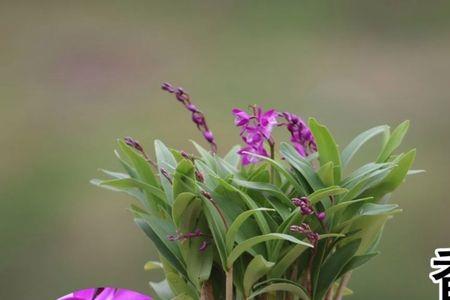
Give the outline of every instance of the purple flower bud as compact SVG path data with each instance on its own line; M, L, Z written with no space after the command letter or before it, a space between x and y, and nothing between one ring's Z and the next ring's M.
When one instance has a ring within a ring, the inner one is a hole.
M183 103L189 101L190 99L189 95L182 89L184 88L178 87L175 92L176 99Z
M129 146L133 148L142 153L144 152L144 150L141 144L136 140L131 137L125 137L124 140L125 143Z
M179 238L177 236L173 235L168 235L167 238L169 241L175 241Z
M190 160L191 158L191 157L187 152L183 151L180 152L180 153L183 158Z
M204 252L207 248L208 247L208 243L206 241L202 241L201 246L200 244L199 250L200 252Z
M186 106L186 107L189 111L194 112L199 112L197 108L194 104L190 103L187 105Z
M314 232L310 232L307 234L306 235L308 239L312 244L316 244L319 239L319 237L320 237L318 233Z
M198 126L203 126L205 124L205 120L204 116L200 113L198 112L196 112L192 114L192 119L194 123Z
M214 143L214 137L212 132L208 130L209 131L204 131L203 134L206 140L210 143Z
M161 84L161 88L166 91L170 93L174 93L175 91L174 87L169 83L167 82L165 82Z
M317 218L321 221L323 221L326 217L326 216L325 212L318 212L320 213L316 213Z
M197 181L202 182L203 184L204 180L204 177L202 173L198 171L196 171L195 174Z

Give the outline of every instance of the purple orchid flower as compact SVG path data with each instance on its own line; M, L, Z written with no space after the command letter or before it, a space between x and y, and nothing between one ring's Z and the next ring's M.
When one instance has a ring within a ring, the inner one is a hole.
M291 138L290 140L299 154L302 156L306 156L312 153L317 151L317 146L314 138L311 131L305 122L301 118L294 114L287 112L283 112L280 116L284 117L287 123L281 124L286 126L288 130L291 134Z
M242 164L246 165L259 162L260 159L252 155L252 153L264 156L269 156L264 146L266 141L270 144L274 144L271 135L273 128L278 124L277 119L279 113L273 109L271 109L265 112L260 107L252 106L252 115L238 108L234 108L232 112L235 117L235 125L242 128L240 135L245 143L247 145L238 151L242 158Z
M59 300L152 300L151 296L147 296L130 290L107 287L103 288L94 288L77 291L65 296L58 299Z

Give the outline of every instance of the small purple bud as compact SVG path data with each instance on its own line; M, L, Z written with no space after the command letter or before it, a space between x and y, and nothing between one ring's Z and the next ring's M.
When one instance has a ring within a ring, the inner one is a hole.
M197 126L203 126L205 124L205 120L203 115L201 113L197 112L196 112L192 114L192 119L195 124L197 124Z
M176 236L172 235L168 235L167 238L169 241L176 241L178 238Z
M189 96L183 89L184 88L178 87L175 92L175 95L178 101L185 103L183 102L189 101L190 97Z
M293 232L301 232L301 227L297 225L291 225L290 227L290 231Z
M319 239L319 234L315 232L310 232L307 234L307 238L309 239L311 243L316 244Z
M326 217L326 216L325 212L318 212L320 213L316 213L317 218L321 221L323 221Z
M168 82L164 82L163 84L162 82L161 88L166 91L170 93L174 93L175 91L174 87L169 83Z
M206 241L202 241L202 242L199 248L199 251L202 252L206 250L208 246L208 243Z
M197 181L202 182L203 184L204 180L204 177L202 173L198 171L196 171L195 174Z
M208 130L208 131L203 132L203 134L206 140L210 143L214 143L214 136L212 132Z
M193 112L199 112L197 108L194 104L190 103L185 107L190 111Z
M143 152L144 150L142 146L138 141L131 137L125 137L124 140L125 143L129 146L135 149L140 152Z
M191 157L187 152L183 151L180 152L180 153L183 158L190 160L191 158Z

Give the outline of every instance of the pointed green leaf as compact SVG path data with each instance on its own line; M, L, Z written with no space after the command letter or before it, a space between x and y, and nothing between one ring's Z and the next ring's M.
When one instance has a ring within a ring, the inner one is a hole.
M349 163L352 158L359 149L368 141L379 134L387 132L389 130L389 126L385 125L381 125L383 126L378 126L370 129L358 135L342 152L342 161L343 167L346 167Z
M330 132L326 126L319 124L315 118L309 118L309 126L314 137L316 142L319 154L319 160L322 166L332 160L334 167L334 174L335 182L339 184L341 177L341 160L339 151L338 146Z
M226 238L227 252L230 253L234 245L235 240L236 236L241 226L250 216L259 211L274 211L273 209L265 208L258 208L250 210L249 210L242 213L236 218L230 226L226 234Z
M262 235L251 238L237 245L232 251L229 255L227 259L227 268L231 268L236 259L243 253L247 251L257 244L267 241L272 240L284 240L289 241L293 243L300 244L304 245L308 247L312 247L312 245L308 243L302 241L290 235L277 233L270 233L268 234Z
M274 263L266 261L262 255L258 255L249 263L246 270L244 274L243 284L245 296L246 298L250 293L254 284L262 277L267 274L274 265Z
M383 148L376 161L376 162L380 163L382 162L386 162L392 154L400 145L409 128L409 120L402 122L392 133Z

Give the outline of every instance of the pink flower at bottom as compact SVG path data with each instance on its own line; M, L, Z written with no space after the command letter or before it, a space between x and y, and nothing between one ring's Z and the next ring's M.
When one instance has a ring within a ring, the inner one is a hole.
M105 288L94 288L77 291L65 296L58 299L59 300L152 300L151 296L147 296L130 290L107 287Z

